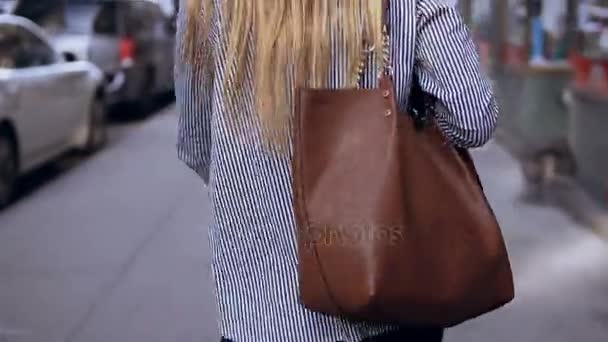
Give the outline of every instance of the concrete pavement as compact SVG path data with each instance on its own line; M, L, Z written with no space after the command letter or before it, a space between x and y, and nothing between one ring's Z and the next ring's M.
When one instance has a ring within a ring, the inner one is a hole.
M215 337L215 319L208 280L207 242L204 229L209 212L204 190L194 175L174 160L175 116L166 114L121 130L107 149L66 171L0 215L0 337L3 329L26 332L20 336L9 336L8 342L145 341L212 341Z
M176 159L174 150L176 117L171 109L148 120L114 129L110 146L91 158L78 162L49 181L40 185L0 215L0 342L166 342L217 341L215 307L212 299L207 242L205 227L209 219L209 207L202 183ZM507 308L449 331L445 341L569 342L576 340L588 342L605 341L608 334L608 244L555 209L534 207L517 200L522 184L517 165L503 150L491 144L474 154L489 197L502 224L512 256L517 284L517 300Z
M492 341L497 342L518 341L522 342L545 341L567 342L576 341L605 341L608 334L608 243L587 229L576 224L567 215L552 207L531 206L519 200L523 184L519 169L507 153L493 144L474 154L489 198L501 223L511 255L516 281L516 299L512 304L500 311L451 330L446 341Z

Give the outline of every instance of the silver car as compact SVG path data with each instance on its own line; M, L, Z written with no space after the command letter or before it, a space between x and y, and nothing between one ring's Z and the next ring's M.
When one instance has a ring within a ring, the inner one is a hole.
M93 152L105 143L106 137L104 104L103 73L94 65L86 61L68 62L52 46L42 29L27 19L12 15L0 15L0 208L9 202L17 179L20 175L69 150L76 149Z
M175 39L174 17L161 7L157 1L143 0L65 0L63 27L57 29L45 27L51 36L52 42L58 50L71 54L73 59L88 60L101 68L108 83L108 104L121 103L135 104L138 109L146 112L156 96L169 93L173 90L173 59Z

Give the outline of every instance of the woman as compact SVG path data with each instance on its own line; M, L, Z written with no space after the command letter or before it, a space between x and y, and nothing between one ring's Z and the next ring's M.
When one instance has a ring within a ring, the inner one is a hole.
M219 304L220 330L225 340L239 342L312 341L316 342L359 341L442 341L442 329L403 327L355 322L310 312L299 304L296 268L296 242L292 204L290 162L289 121L293 111L291 101L296 81L315 87L345 87L354 85L365 42L378 47L382 44L381 20L382 0L188 0L181 5L178 27L179 51L176 73L177 100L180 113L178 145L179 158L195 171L209 187L214 214L210 234L217 299ZM481 73L478 58L468 32L456 10L442 0L395 1L390 2L388 17L397 96L400 106L404 109L413 73L418 74L422 89L436 96L441 103L435 119L448 138L457 145L470 148L484 145L490 138L497 119L497 106L488 82ZM371 56L361 81L364 87L374 87L381 58Z

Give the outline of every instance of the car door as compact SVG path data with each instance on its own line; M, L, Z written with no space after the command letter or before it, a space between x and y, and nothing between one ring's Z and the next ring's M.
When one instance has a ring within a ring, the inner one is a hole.
M173 74L176 27L173 18L172 18L164 13L159 5L154 3L150 3L151 8L150 12L153 17L154 26L155 46L158 56L157 62L158 78L160 89L160 91L167 91L173 88Z
M43 83L47 86L46 96L53 109L52 120L49 125L56 134L54 140L60 147L65 148L71 145L76 129L87 115L92 96L92 89L89 77L89 69L86 62L66 62L55 50L47 40L33 34L30 37L30 55L36 56L37 60L31 70L38 69L45 75Z
M62 147L68 139L70 129L73 129L76 108L71 107L74 97L78 97L78 89L70 79L78 76L73 73L67 73L59 66L60 58L46 41L26 28L15 24L0 24L0 31L7 31L14 36L11 48L14 62L11 79L16 96L16 111L14 115L20 135L20 142L26 157L35 160Z
M0 66L5 72L12 96L10 109L12 113L5 113L15 120L20 146L26 160L34 159L43 152L48 145L53 143L53 133L48 129L51 121L51 115L43 115L42 106L47 111L55 111L54 105L49 103L48 90L44 73L38 68L34 68L34 59L29 58L27 38L30 34L21 27L11 23L1 23L0 28Z
M166 89L167 85L167 81L173 81L169 76L172 75L173 62L167 57L175 52L166 37L166 23L164 14L158 4L148 1L132 1L127 11L128 21L128 30L133 33L136 39L139 52L138 57L141 66L144 67L146 72L153 72L152 78L154 82L153 87L154 93Z
M90 35L91 44L88 52L90 61L103 70L109 75L113 75L120 71L123 66L123 57L121 53L120 43L119 10L123 5L113 1L107 1L93 6L90 10L94 11L94 16L92 20L92 31Z
M58 110L56 114L57 119L54 123L59 136L58 137L59 143L65 146L72 143L77 130L88 117L91 104L93 100L96 87L90 67L87 63L82 61L68 62L61 58L49 66L48 71L49 77L54 81L55 85L50 93L56 103Z
M135 39L137 48L137 53L136 60L139 68L144 68L144 72L152 70L156 73L158 54L155 46L154 25L153 18L150 11L150 5L147 1L137 0L131 2L123 7L122 16L127 34ZM153 75L154 81L156 81L156 75Z

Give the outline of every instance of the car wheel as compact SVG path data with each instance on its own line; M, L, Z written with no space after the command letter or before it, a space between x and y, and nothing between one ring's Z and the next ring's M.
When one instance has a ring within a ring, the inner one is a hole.
M18 158L17 154L16 143L11 135L1 129L0 130L0 209L5 207L10 203L15 189L15 185L18 177Z
M95 99L91 105L90 109L88 134L85 149L85 153L91 153L96 151L103 147L107 141L107 121L104 101L101 99Z

